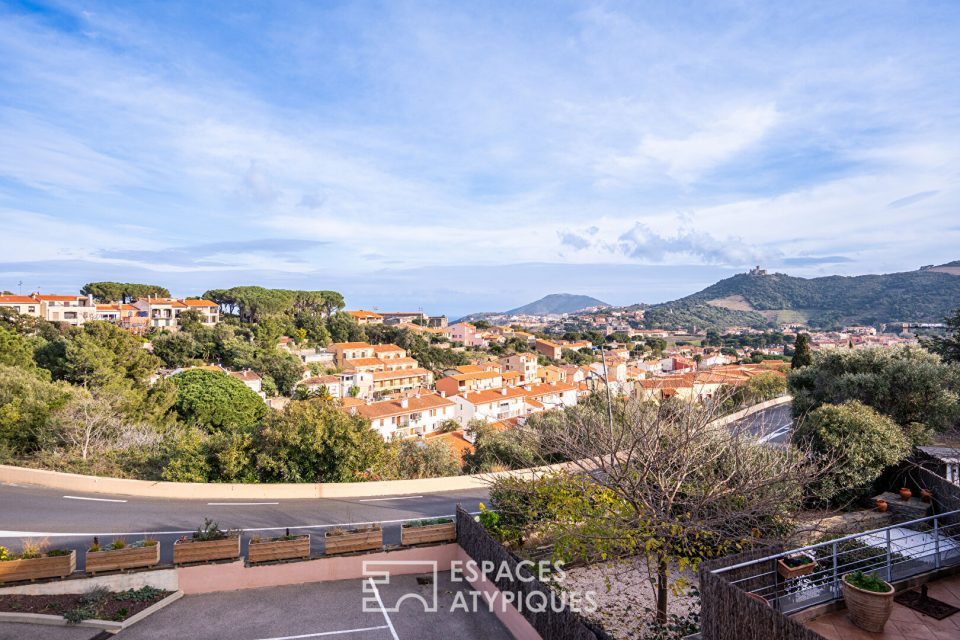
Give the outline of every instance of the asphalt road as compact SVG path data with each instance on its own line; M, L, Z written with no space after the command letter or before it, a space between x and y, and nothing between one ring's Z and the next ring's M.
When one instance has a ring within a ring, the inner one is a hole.
M190 534L208 517L218 522L222 528L244 529L244 544L251 535L276 536L288 527L293 532L313 533L312 545L317 553L322 549L322 532L330 526L383 522L385 544L399 543L399 523L406 520L454 514L458 502L469 511L477 511L479 503L487 497L486 491L449 492L407 496L375 498L234 501L174 500L103 494L71 494L65 491L25 486L0 485L0 544L18 549L23 538L48 538L51 547L85 549L96 535L102 544L122 535L129 542L148 535L161 541L161 562L172 562L172 542L181 535Z
M740 430L744 433L759 437L761 441L778 444L785 443L789 441L793 428L793 419L791 413L790 404L783 404L749 416L731 424L731 428Z
M399 543L399 522L412 519L452 515L458 502L471 513L477 511L479 503L489 497L485 490L457 491L395 497L340 499L321 498L297 500L217 501L145 498L104 494L74 494L61 490L0 484L0 544L19 550L23 538L48 538L51 547L86 548L97 535L102 544L122 535L130 542L148 535L162 541L161 562L172 562L172 543L177 537L191 533L208 517L218 522L222 528L244 529L244 545L251 535L272 536L286 528L296 532L313 533L312 544L314 552L322 551L322 532L330 526L382 522L385 544ZM772 443L787 442L793 427L788 404L748 417L730 425ZM78 563L82 564L82 554L78 554Z

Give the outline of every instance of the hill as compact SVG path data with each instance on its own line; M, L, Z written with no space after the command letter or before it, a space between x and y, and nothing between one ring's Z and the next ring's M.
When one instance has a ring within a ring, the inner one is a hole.
M504 312L508 315L538 315L572 313L590 307L610 305L590 296L561 293L548 295L536 301Z
M724 279L699 292L672 302L652 306L646 313L645 323L653 327L679 327L720 328L733 325L751 326L759 328L793 322L805 323L812 327L827 328L853 324L874 325L897 322L939 322L960 304L960 278L948 267L946 271L928 268L909 272L848 277L834 276L806 279L783 274L747 273Z

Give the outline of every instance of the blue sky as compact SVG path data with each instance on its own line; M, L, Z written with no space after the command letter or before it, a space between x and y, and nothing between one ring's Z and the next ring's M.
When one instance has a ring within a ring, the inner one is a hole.
M340 289L353 307L457 313L509 308L553 292L588 293L612 303L654 302L681 296L754 264L802 276L899 271L960 258L960 2L773 3L765 2L534 2L14 3L0 1L0 289L72 291L91 279L131 280L163 284L182 295L235 284Z

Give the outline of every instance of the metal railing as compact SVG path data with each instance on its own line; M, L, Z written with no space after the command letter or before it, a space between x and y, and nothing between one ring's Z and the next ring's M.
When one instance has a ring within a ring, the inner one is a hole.
M841 598L841 580L843 575L857 571L874 574L892 583L914 576L952 566L960 566L960 509L843 537L714 570L713 574L733 574L728 582L767 601L776 609L784 613L792 613ZM796 577L785 577L782 573L791 573L779 562L791 556L806 556L814 561L814 566Z

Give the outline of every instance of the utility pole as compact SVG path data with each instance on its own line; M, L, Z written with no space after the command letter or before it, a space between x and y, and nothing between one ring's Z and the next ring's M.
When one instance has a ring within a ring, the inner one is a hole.
M613 434L613 411L609 375L605 358L604 344L600 346L606 389L609 427L611 435Z

